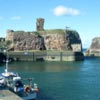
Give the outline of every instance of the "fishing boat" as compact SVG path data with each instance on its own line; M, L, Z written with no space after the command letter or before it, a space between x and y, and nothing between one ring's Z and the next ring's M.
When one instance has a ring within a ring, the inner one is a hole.
M8 59L6 62L6 68L4 72L2 74L1 72L0 79L0 87L2 88L6 88L10 90L18 95L22 98L24 99L22 100L31 100L29 99L34 100L36 100L37 94L39 90L38 91L38 87L36 83L35 82L32 86L32 78L28 78L27 81L29 81L29 84L24 84L23 82L23 78L21 78L21 76L17 73L13 72L9 72L8 69Z

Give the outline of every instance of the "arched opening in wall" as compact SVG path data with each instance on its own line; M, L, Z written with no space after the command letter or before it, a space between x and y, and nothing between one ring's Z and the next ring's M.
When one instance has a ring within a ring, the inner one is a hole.
M36 58L36 61L44 61L44 59L42 58Z
M51 59L55 59L56 58L52 56Z
M41 47L40 50L43 50Z

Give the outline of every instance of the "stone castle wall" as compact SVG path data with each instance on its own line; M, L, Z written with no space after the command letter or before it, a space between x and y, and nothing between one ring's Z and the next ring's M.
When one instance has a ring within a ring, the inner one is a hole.
M81 51L82 47L81 41L77 32L77 36L75 33L72 33L70 32L71 35L69 35L67 34L69 33L64 30L58 31L60 32L55 32L55 29L54 31L50 32L52 31L47 32L49 31L42 31L42 33L40 32L32 32L16 31L8 31L6 38L6 40L8 40L12 41L13 45L13 48L12 49L16 51L17 50L21 51L24 50L66 50L77 51Z
M7 30L6 41L8 41L8 40L12 42L12 44L8 47L12 50L16 50L14 51L18 50L20 51L27 50L66 50L77 51L81 51L82 49L82 45L80 37L78 33L79 32L77 32L73 30L66 30L60 29L48 30L44 30L44 19L42 18L38 18L36 22L36 30L38 31L31 32L17 31L11 30Z

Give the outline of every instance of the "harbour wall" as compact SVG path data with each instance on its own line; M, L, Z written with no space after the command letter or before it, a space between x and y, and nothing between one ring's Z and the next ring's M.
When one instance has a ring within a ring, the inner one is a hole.
M10 51L8 55L9 55L9 58L13 59L15 61L80 61L84 60L84 56L82 52L78 52L66 51L42 51L28 52L12 52Z

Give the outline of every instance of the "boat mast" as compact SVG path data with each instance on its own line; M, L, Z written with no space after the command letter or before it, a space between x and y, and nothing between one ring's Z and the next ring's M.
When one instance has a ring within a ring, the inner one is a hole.
M9 63L8 58L8 49L6 49L5 53L6 51L6 67L5 72L8 73L8 61Z
M6 63L6 67L5 71L7 74L8 70L8 59L7 57Z

